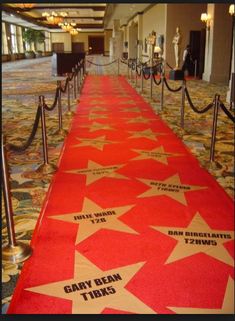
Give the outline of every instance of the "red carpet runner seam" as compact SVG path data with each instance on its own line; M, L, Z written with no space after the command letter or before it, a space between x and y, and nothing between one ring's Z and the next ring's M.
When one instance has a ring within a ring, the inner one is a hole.
M180 140L143 99L127 82L124 77L102 76L87 76L76 112L60 158L59 170L54 177L45 201L32 239L33 255L24 265L8 311L11 314L191 314L225 314L234 312L234 257L234 231L233 202L208 172L200 167L197 160Z

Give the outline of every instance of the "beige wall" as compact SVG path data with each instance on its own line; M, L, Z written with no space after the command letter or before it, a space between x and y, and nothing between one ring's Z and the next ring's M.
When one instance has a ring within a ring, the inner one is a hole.
M78 35L72 36L72 42L83 42L84 44L85 51L88 52L88 36L104 36L104 47L105 53L108 53L109 51L109 40L112 35L112 30L106 30L103 32L92 32L94 33L86 32L80 32Z
M54 43L59 43L63 42L64 44L64 51L67 52L65 51L71 52L72 48L71 47L71 36L69 32L62 32L64 33L59 32L57 33L51 33L51 42Z
M112 36L112 30L106 30L104 31L105 39L105 54L109 54L109 51L110 39Z
M149 34L153 31L155 31L157 36L161 34L162 35L164 35L164 40L166 37L166 4L157 4L152 7L143 14L142 23L143 27L143 31L142 34L143 40L147 38ZM143 49L143 54L146 55L144 51L144 47ZM149 51L149 49L147 53L148 55ZM143 41L143 45L144 45L144 41Z
M232 41L232 21L231 17L228 13L229 4L208 4L207 12L211 14L212 19L211 24L210 31L207 31L207 38L205 54L205 68L203 76L203 79L212 82L220 82L228 85L230 73L230 56Z
M173 68L175 64L174 53L172 42L177 26L180 28L181 38L181 44L180 49L181 47L180 60L180 68L182 65L182 59L183 51L189 41L189 35L191 30L195 31L204 28L204 24L200 20L201 13L206 12L207 6L206 4L189 4L186 3L182 4L167 4L167 11L166 18L167 18L166 37L165 49L166 55L166 60Z

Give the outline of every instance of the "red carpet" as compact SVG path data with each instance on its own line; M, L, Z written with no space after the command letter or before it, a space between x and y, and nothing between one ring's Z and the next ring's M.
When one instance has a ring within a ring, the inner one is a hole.
M234 225L233 202L211 176L202 168L185 146L142 98L131 87L123 77L95 76L87 76L71 130L66 140L58 171L54 178L32 240L33 256L25 263L14 294L8 313L17 314L101 314L135 313L140 314L158 313L162 314L185 313L191 314L202 313L216 314L234 313L233 296L233 253Z

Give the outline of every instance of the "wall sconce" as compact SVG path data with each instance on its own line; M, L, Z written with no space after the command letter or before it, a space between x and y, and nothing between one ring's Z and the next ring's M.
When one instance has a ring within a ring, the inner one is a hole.
M231 4L229 7L229 14L233 16L234 16L234 4Z
M210 14L204 13L202 13L201 16L201 21L205 22L206 24L206 29L208 29L209 31L210 27L211 18Z

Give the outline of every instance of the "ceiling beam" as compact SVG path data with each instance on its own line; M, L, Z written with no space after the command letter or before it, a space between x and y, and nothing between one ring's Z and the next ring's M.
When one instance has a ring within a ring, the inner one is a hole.
M52 6L35 6L31 8L25 8L23 9L19 7L10 7L14 9L14 10L18 10L23 12L27 12L35 10L45 10L43 9L58 10L69 9L73 10L78 9L91 9L95 11L104 11L106 10L106 6L78 6L71 6L67 5L59 6L56 5Z
M10 8L12 7L7 6L3 4L2 5L2 11L4 11L10 14L12 14L17 17L22 19L33 24L37 25L41 27L45 27L45 24L43 22L37 21L37 19L29 17L29 16L22 13L19 13L15 11L17 10Z
M92 19L98 21L102 21L103 19L103 17L93 17L89 16L91 17L76 16L66 16L64 19L64 20L69 19L73 20L74 18L74 20L77 19ZM38 17L34 19L38 20L45 21L46 21L46 18L44 17Z

